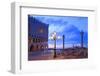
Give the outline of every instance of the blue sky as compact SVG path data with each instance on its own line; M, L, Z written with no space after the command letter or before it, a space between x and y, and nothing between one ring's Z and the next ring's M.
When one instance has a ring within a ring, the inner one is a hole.
M66 47L70 45L71 47L71 43L73 46L73 44L77 45L75 44L79 45L80 43L80 31L83 31L84 33L84 43L85 45L83 46L87 46L88 42L88 17L73 16L40 16L36 15L38 16L31 15L42 22L47 23L45 24L49 24L49 35L50 37L51 33L55 31L56 33L57 31L57 36L60 36L65 35L65 39ZM62 41L63 40L57 40L57 46L61 47ZM49 42L50 46L53 46L53 43L50 39Z

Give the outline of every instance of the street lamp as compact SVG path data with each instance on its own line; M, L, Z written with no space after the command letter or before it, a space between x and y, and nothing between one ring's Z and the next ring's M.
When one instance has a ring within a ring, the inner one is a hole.
M51 36L54 41L54 58L56 58L56 42L57 36L56 32L53 32L51 35Z
M56 58L56 40L58 39L62 39L63 37L63 50L64 48L64 34L61 38L61 36L57 36L57 33L55 32L53 32L50 37L51 40L54 40L54 58Z

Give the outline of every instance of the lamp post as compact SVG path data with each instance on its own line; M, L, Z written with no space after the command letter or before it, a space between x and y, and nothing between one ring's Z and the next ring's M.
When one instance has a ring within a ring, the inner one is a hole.
M57 33L55 32L54 31L51 35L50 39L54 40L54 57L55 59L57 55L56 54L56 40L58 39L62 39L62 37L61 36L57 36ZM64 35L63 37L63 44L64 42ZM64 44L63 47L64 49Z
M56 38L57 40L56 32L53 32L52 35L52 37L54 41L54 58L56 58Z

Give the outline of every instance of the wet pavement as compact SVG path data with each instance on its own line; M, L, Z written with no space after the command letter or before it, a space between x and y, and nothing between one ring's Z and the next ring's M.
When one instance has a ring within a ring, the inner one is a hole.
M88 58L88 50L87 49L83 49L77 48L79 49L72 49L60 50L56 50L56 57L54 57L54 50L47 50L37 51L29 52L28 55L28 59L29 61L36 60L46 60L59 59L75 59L84 58Z

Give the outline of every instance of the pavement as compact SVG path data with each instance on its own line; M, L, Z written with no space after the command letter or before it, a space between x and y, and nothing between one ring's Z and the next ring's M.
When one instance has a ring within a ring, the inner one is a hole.
M76 49L65 49L65 50L61 52L56 50L56 57L54 57L54 50L38 51L33 52L29 52L28 55L28 59L29 61L36 60L53 60L58 59L56 60L61 59L76 59L83 58L81 59L86 58L88 58L88 49L74 48Z

